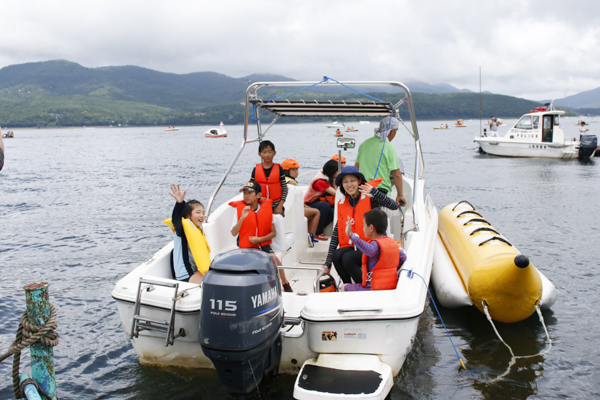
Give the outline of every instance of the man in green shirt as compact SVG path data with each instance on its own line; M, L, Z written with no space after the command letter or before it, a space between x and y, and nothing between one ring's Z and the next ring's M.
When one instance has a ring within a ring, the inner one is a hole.
M393 140L399 127L400 123L398 119L393 117L386 117L380 123L379 128L375 129L375 135L371 138L366 140L360 145L355 165L368 181L378 178L383 178L383 180L377 188L387 193L391 191L391 185L390 174L393 176L394 184L397 190L397 195L396 202L401 206L407 205L403 193L402 176L395 148L390 143L386 143L386 137L389 142ZM374 175L377 169L377 176Z

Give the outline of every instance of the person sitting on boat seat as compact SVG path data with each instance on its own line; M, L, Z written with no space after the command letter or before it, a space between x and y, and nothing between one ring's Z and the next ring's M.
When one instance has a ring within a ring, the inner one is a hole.
M189 200L187 203L184 199L187 191L181 192L180 185L172 184L170 195L176 199L176 203L173 209L171 222L173 226L175 234L174 241L174 247L171 258L171 267L173 275L176 280L199 284L202 282L203 274L201 271L207 271L210 264L210 248L209 248L201 228L205 218L205 208L198 200ZM200 235L199 240L200 245L195 259L189 244L183 226L184 218L192 222L199 231Z
M362 283L348 284L342 285L341 291L354 291L387 290L395 289L397 282L397 271L407 259L406 255L398 246L395 240L387 236L386 233L388 222L386 213L380 209L372 209L364 214L363 223L363 231L367 239L372 239L369 242L360 238L357 234L352 232L352 226L350 217L347 218L345 233L349 236L354 245L362 252Z
M363 253L356 248L344 230L346 218L351 217L352 230L362 239L366 240L363 229L363 215L370 210L382 206L392 210L397 210L400 206L392 199L374 187L381 183L381 178L367 183L363 174L354 166L346 166L336 178L336 183L344 196L337 202L337 221L334 227L326 260L324 267L325 273L329 273L332 262L343 283L362 283L362 273L361 266ZM341 222L342 230L338 230Z
M325 241L329 239L323 232L326 226L333 221L333 216L334 212L333 201L329 202L329 198L335 199L335 179L338 173L338 162L333 160L328 160L320 171L314 176L309 185L304 197L304 201L305 205L319 210L320 214L315 239Z
M320 216L320 211L316 208L309 207L304 203L304 215L307 219L308 223L308 230L310 238L309 246L312 247L319 241L315 238ZM300 164L295 159L285 159L281 164L281 166L284 171L286 181L288 185L295 186L300 186L296 180L299 174L298 169L300 168Z
M288 190L283 170L278 163L272 163L276 153L274 144L269 140L263 141L259 144L258 153L262 160L262 163L257 164L253 170L251 176L251 180L256 182L266 189L262 196L272 201L273 213L276 214L284 215L284 204L287 196Z
M341 168L344 168L346 165L346 159L342 154L341 159ZM334 154L331 158L331 160L338 162L339 158L339 156L338 154Z
M262 189L260 183L253 181L249 181L240 190L243 194L243 200L230 202L229 205L237 209L237 213L234 215L233 226L230 233L234 236L238 236L237 243L239 248L251 248L264 251L270 255L279 267L283 264L274 253L270 245L277 233L273 219L272 201L266 198L262 198ZM284 290L287 292L293 292L283 270L279 270Z

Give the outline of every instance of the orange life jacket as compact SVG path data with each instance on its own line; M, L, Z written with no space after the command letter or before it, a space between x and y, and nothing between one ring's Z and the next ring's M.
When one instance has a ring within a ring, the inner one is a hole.
M363 214L371 210L371 204L370 197L361 194L358 203L353 207L349 202L349 196L345 196L339 201L337 211L339 248L354 246L350 242L349 237L346 233L345 227L349 216L353 223L351 228L352 232L357 234L362 240L369 241L364 235L363 226Z
M330 206L334 206L335 200L335 195L327 195L322 197L319 197L319 201L327 202Z
M271 200L274 202L281 199L282 195L282 191L280 179L280 164L273 164L268 180L267 178L262 164L256 164L254 178L256 182L260 183L263 188L262 198L266 198Z
M318 191L314 189L313 184L318 180L324 180L329 183L329 178L320 170L313 178L308 186L307 190L304 197L304 203L307 204L321 199L320 198L327 192L323 191Z
M370 275L368 273L367 263L368 257L363 254L362 259L362 287L366 287L367 283L371 281L371 290L388 290L395 289L397 284L397 269L399 264L400 258L398 245L395 240L386 236L381 238L373 239L378 243L380 250L380 257Z
M352 232L357 234L362 240L371 241L365 237L363 230L363 217L365 213L371 210L371 198L365 195L361 194L358 203L353 207L349 201L349 196L345 196L338 202L337 215L339 246L340 248L353 246L350 242L349 237L345 231L345 225L349 216L353 222L352 229ZM375 180L366 182L375 188L380 184L383 178L379 178Z
M249 241L249 237L254 236L260 237L268 235L272 229L273 218L272 203L268 198L259 200L260 207L258 212L251 210L240 227L239 236L239 248L256 248L264 246L271 243L271 240L266 241L259 244L253 244ZM238 222L241 217L243 209L248 205L242 200L238 201L229 202L229 205L237 209Z

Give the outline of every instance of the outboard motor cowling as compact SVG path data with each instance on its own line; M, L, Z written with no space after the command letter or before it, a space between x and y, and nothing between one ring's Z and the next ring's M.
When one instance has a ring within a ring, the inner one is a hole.
M578 157L581 159L589 158L593 155L596 150L598 146L597 139L597 135L581 135L579 151Z
M202 286L202 298L199 339L203 352L213 363L221 382L226 390L232 393L245 394L251 392L261 381L264 374L275 374L278 370L281 353L281 338L280 329L283 319L281 288L276 264L272 258L263 251L251 249L236 249L216 256L211 263L210 269L204 276Z

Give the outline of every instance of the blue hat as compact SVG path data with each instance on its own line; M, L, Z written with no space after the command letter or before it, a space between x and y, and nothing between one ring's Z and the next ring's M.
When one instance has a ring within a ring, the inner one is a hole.
M364 182L366 182L366 180L363 174L359 172L359 170L354 166L347 166L341 169L341 171L336 178L335 182L336 186L340 187L343 177L347 175L353 175L359 178Z

